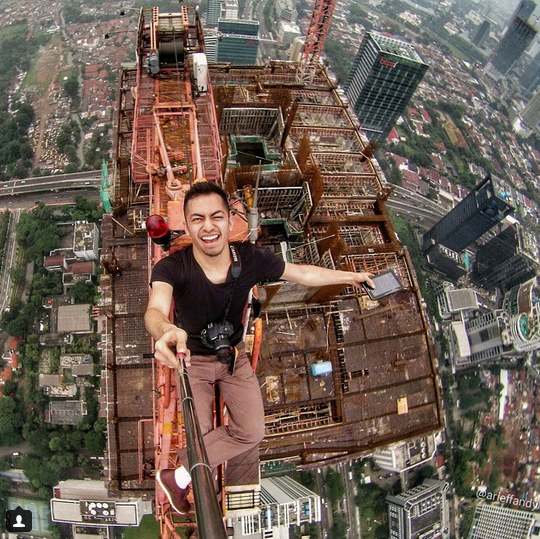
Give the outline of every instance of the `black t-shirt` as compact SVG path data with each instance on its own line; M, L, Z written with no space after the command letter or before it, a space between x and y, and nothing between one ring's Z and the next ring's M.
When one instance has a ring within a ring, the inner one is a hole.
M175 304L175 323L190 335L197 335L211 322L222 322L228 303L232 299L227 318L233 324L234 332L230 339L231 345L237 345L242 339L243 327L242 323L243 313L250 289L259 282L265 280L277 280L282 276L286 262L266 248L258 248L249 243L234 243L241 261L241 272L235 283L231 273L232 263L225 282L221 284L215 284L210 281L194 257L192 245L177 251L158 262L153 269L151 282L165 282L173 286L173 297ZM189 337L187 346L191 352L197 354L212 354L211 350L202 343L199 338Z

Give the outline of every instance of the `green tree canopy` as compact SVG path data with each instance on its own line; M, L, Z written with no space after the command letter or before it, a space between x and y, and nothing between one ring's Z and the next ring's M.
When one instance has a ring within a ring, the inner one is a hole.
M23 471L28 479L32 490L38 491L43 487L50 489L55 484L57 477L53 469L48 465L48 461L40 457L33 455L24 455L21 462Z
M33 212L23 213L20 218L17 228L17 240L25 251L27 260L33 260L41 266L43 262L43 257L53 250L60 246L60 235L56 224L56 220L53 214L53 210L41 203Z
M347 522L345 517L342 513L338 512L333 512L333 525L331 531L331 535L332 539L347 539L348 535L347 534L348 527Z
M8 508L7 504L8 494L11 489L11 482L4 478L0 478L0 514L5 515L5 512ZM0 533L3 533L5 530L5 518L0 518Z
M47 456L51 454L50 445L50 438L49 433L45 426L31 431L27 436L27 440L33 450L37 453L42 456Z
M17 110L15 117L15 120L19 128L25 132L26 132L33 122L35 117L35 113L33 108L30 103L25 102L21 104Z
M91 285L86 284L85 282L79 281L73 286L68 289L68 294L76 304L93 303L94 299L95 291L95 287Z
M72 72L63 85L63 89L70 98L74 99L78 97L79 85L76 73Z
M333 507L340 499L342 499L345 493L345 489L343 481L342 476L332 468L329 468L326 474L325 479L326 488L328 495L328 497Z
M13 398L8 396L3 396L0 400L0 446L12 445L22 440L22 426L23 422L21 412Z
M102 456L105 448L105 435L103 431L98 432L95 430L91 430L85 434L85 447L88 452L93 456Z
M10 469L11 467L11 460L10 456L4 456L0 457L0 471L5 471Z
M8 396L12 397L15 393L17 389L17 384L11 380L7 379L6 381L5 379L4 385L2 389L2 392L3 396Z

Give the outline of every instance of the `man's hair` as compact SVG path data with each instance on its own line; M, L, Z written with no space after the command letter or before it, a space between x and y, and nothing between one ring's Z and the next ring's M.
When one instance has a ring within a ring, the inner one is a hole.
M221 197L226 208L229 210L229 204L227 192L219 186L216 182L210 181L201 181L193 184L190 189L186 192L184 200L184 215L186 215L189 201L197 197L212 194L216 194Z

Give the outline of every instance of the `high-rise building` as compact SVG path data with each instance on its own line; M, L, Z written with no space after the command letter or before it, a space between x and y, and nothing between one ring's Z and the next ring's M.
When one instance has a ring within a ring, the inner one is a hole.
M435 291L436 295L439 313L442 319L450 319L453 317L462 317L479 309L479 303L477 294L473 289L467 288L456 289L452 283L446 281L437 287Z
M412 440L398 442L390 445L373 453L373 461L383 470L400 473L422 465L428 463L433 457L436 452L437 445L435 436L431 435Z
M449 324L447 334L450 347L450 356L452 364L455 369L461 369L497 360L503 358L518 358L529 352L540 350L540 280L537 276L530 280L509 290L505 295L502 309L488 312L472 317L466 314L459 319L455 319ZM444 303L444 299L438 295L439 304Z
M499 196L497 188L489 173L481 183L471 190L465 198L427 232L423 236L423 252L426 254L440 244L454 251L459 252L476 240L498 223L505 217L513 212L514 208Z
M411 44L373 32L367 32L363 39L344 87L347 96L368 138L376 140L385 138L408 103L411 97L424 76L428 68Z
M217 27L219 18L220 18L221 14L223 0L208 0L206 18L206 27L213 28Z
M465 321L455 321L451 322L448 334L450 349L450 357L454 368L461 369L497 360L503 357L515 355L510 330L510 321L506 312L502 310L495 310Z
M312 523L321 521L321 501L319 496L288 476L275 476L261 479L261 519L263 523L262 528L265 533L264 537L282 537L283 530L292 525L300 525L306 523ZM271 530L282 531L280 534L270 535Z
M219 36L217 58L218 62L229 62L232 64L238 64L253 65L257 63L259 40L259 21L239 19L229 19L231 20L220 19L218 23Z
M122 498L111 497L103 481L86 479L82 480L69 479L58 483L54 488L54 495L50 502L52 522L71 524L75 532L76 528L87 528L86 533L80 533L77 537L110 537L108 527L136 527L140 525L142 516L152 514L152 501L143 499L140 494Z
M233 537L254 538L276 538L289 537L289 531L291 527L297 527L307 524L321 522L321 501L320 496L305 487L288 476L273 476L260 479L261 489L260 493L261 501L260 511L255 514L249 515L244 514L228 519L228 525L234 532Z
M513 15L508 28L498 45L487 67L487 72L496 78L507 75L517 60L532 42L538 31L538 7L534 0L522 0L519 4Z
M468 539L533 539L539 537L538 531L540 523L540 514L531 511L523 510L519 510L517 507L531 508L532 504L528 506L524 500L516 499L517 504L516 508L504 507L491 504L481 504L477 506Z
M538 258L538 245L535 236L527 232L517 221L506 227L496 236L484 244L478 247L474 264L470 277L474 283L488 290L492 290L500 287L506 290L531 278L535 275L539 267Z
M205 51L208 62L217 62L217 57L218 43L219 35L217 29L206 29L204 33Z
M278 25L277 35L279 39L284 46L289 45L293 43L295 39L301 38L302 34L301 30L297 24L284 21L280 21Z
M467 270L459 253L440 244L435 246L426 253L425 253L427 265L434 270L455 281L458 281L459 279L467 274Z
M275 7L276 13L279 19L293 23L295 23L297 19L298 14L297 14L295 2L292 0L276 0Z
M223 0L221 7L221 14L220 18L225 19L238 19L238 10L239 12L238 0Z
M510 329L514 343L515 349L519 352L528 352L540 349L540 279L536 277L523 284L516 286L507 292L504 299L503 307L511 318L510 323Z
M305 40L303 37L297 37L293 42L289 50L289 60L295 62L299 61L302 53Z
M523 124L525 124L528 128L533 129L538 129L540 122L540 91L537 91L524 108L519 115Z
M430 479L426 479L421 485L396 496L387 495L386 500L388 504L389 518L390 539L419 539L425 537L431 539L444 539L449 537L449 510L446 495L449 487L448 483Z
M472 41L477 47L481 48L487 37L489 33L491 27L491 23L485 19L479 26L472 40Z
M524 71L519 81L522 87L528 91L532 93L536 91L540 83L540 52L534 56L534 57Z

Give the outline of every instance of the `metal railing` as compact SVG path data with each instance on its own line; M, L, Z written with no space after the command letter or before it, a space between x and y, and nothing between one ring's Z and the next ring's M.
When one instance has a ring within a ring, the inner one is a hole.
M223 515L216 496L212 471L208 463L208 459L194 405L193 396L183 355L179 355L179 366L175 369L176 383L182 410L185 428L189 469L192 481L198 532L200 539L226 539L227 536L223 521Z

